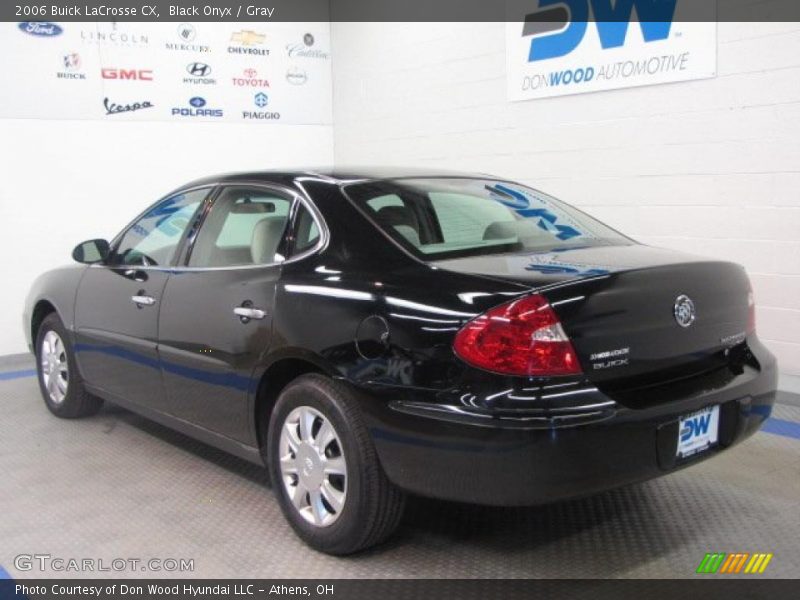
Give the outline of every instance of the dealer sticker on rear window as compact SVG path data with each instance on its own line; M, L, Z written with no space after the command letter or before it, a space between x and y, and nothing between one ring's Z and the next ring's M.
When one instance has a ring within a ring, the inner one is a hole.
M678 458L685 458L706 450L715 445L718 440L719 418L719 406L714 406L681 418L679 424L678 433L677 454Z

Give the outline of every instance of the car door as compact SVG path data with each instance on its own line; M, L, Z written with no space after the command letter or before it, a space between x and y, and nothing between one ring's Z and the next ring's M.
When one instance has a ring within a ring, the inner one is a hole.
M134 221L112 244L112 250L105 263L88 267L79 285L75 306L76 350L81 373L89 386L113 398L162 411L164 397L157 351L158 320L162 294L180 242L196 215L210 189L202 188L174 195L154 205Z
M166 283L161 310L159 336L159 351L168 405L175 416L243 443L252 443L248 406L252 371L271 343L273 301L284 258L285 235L296 198L291 192L258 185L229 185L220 189L184 258L186 266L176 270Z

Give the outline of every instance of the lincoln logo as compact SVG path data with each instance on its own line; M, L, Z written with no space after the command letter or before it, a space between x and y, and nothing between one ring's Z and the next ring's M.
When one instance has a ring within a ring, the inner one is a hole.
M694 321L696 317L695 307L693 302L687 295L681 295L676 299L674 307L674 316L676 321L681 327L686 328L690 326Z

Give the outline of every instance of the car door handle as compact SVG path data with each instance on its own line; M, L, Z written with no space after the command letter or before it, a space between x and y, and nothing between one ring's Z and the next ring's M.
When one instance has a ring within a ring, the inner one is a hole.
M262 309L251 307L240 306L233 309L234 314L238 316L244 323L252 319L264 319L266 316L266 312Z
M150 306L154 305L156 301L153 297L146 295L135 295L131 297L131 301L139 307L144 306Z

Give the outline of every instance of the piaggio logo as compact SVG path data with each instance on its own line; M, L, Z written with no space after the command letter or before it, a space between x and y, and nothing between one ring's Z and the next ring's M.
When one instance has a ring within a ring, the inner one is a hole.
M773 557L773 553L751 553L707 553L696 570L697 574L763 574Z
M129 69L103 68L101 72L102 79L128 80L153 81L153 70Z
M668 39L678 0L581 0L538 0L538 11L525 16L522 37L532 36L528 58L529 62L545 60L564 56L576 49L584 39L590 19L590 6L603 50L624 46L634 6L645 43Z

